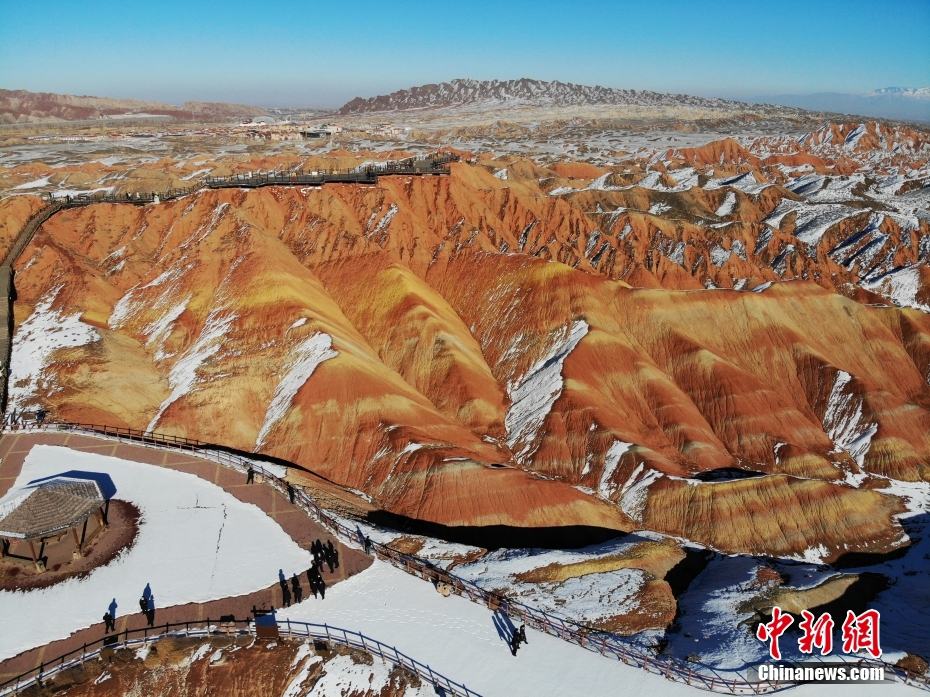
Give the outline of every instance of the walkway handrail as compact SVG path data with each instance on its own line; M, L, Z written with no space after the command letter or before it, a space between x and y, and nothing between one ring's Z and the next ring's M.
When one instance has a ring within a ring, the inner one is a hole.
M719 668L658 653L648 653L622 636L557 615L483 588L471 581L455 575L426 559L394 549L388 545L360 537L359 533L332 516L301 487L292 487L296 502L337 537L353 546L367 547L370 553L409 573L434 583L445 583L458 594L495 610L501 610L534 628L603 655L672 680L710 691L731 694L760 694L776 692L792 687L794 683L753 682L740 670ZM85 433L148 446L163 447L197 452L198 456L244 471L252 469L281 494L289 497L289 483L254 460L217 445L181 436L104 425L64 422L35 423L31 426L60 431ZM856 657L855 665L884 667L886 676L930 692L930 678L909 672L886 661Z
M116 650L173 637L206 637L257 636L253 619L211 619L173 622L158 626L129 629L102 637L90 643L44 662L35 668L0 684L0 696L16 694L55 675L99 656L103 650ZM361 632L336 626L285 619L277 623L278 634L290 638L327 641L351 648L360 649L413 673L449 694L461 697L481 697L478 693L434 670L430 666L387 644Z
M333 169L310 172L262 172L232 175L225 177L205 177L196 185L184 188L174 188L159 192L127 192L119 194L102 191L62 196L46 195L50 205L56 205L60 209L100 203L126 203L139 205L180 198L204 189L239 188L255 188L267 186L321 186L328 183L376 184L379 176L399 176L449 175L451 171L447 164L460 159L452 153L440 153L419 159L412 158L375 165L368 165L361 168L338 170ZM36 226L47 220L47 215ZM14 261L19 254L20 250L13 257Z

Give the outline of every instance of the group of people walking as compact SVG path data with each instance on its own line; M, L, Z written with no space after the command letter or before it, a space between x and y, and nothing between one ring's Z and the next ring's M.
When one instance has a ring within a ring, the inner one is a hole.
M309 547L313 558L312 566L306 571L307 582L310 590L315 598L325 599L326 583L323 577L323 570L324 564L328 569L332 574L339 566L339 550L330 539L325 544L319 539L315 539ZM293 603L300 603L303 599L303 589L300 577L297 573L293 574L289 581L282 570L279 570L279 584L281 589L283 606L287 607Z
M331 539L324 544L318 538L310 545L310 550L313 557L313 565L322 570L322 564L326 564L330 573L334 573L334 569L339 567L339 554L338 550Z
M147 583L139 600L139 605L141 613L145 616L148 626L153 628L155 620L155 607L154 596L151 590L150 584ZM118 605L114 597L102 618L105 625L105 633L109 633L115 631Z

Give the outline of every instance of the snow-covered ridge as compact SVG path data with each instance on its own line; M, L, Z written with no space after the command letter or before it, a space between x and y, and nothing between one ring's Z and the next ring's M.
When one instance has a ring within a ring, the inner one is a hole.
M43 392L49 393L55 389L54 373L46 374L45 369L51 361L53 353L58 349L78 347L99 341L101 337L96 329L81 321L79 313L64 315L60 310L51 308L63 286L53 288L37 302L33 312L19 328L13 337L9 379L8 409L21 409L30 399Z
M256 448L263 446L266 439L275 425L286 413L298 391L309 379L320 364L339 355L332 347L332 339L330 335L320 332L303 339L293 350L293 358L285 374L277 385L272 399L268 406L264 420L256 441Z
M848 452L861 468L871 445L871 440L877 431L878 424L863 417L864 400L849 387L853 376L842 370L837 372L823 418L823 426L838 450Z
M344 114L445 107L486 102L500 104L548 106L610 105L661 106L692 106L709 108L750 107L743 103L721 99L594 86L524 78L511 80L487 80L457 79L447 82L417 86L370 98L355 98L342 107L338 113Z
M508 393L511 403L505 418L508 445L515 453L517 460L523 462L535 452L537 435L553 405L563 391L562 368L565 360L590 329L586 320L579 319L557 331L553 337L551 346L547 353L520 378L508 385Z
M172 367L168 377L172 392L163 402L156 414L149 423L146 430L153 431L164 412L175 402L191 391L198 381L200 368L216 354L220 351L223 339L230 329L236 314L221 307L210 312L196 341L178 359Z

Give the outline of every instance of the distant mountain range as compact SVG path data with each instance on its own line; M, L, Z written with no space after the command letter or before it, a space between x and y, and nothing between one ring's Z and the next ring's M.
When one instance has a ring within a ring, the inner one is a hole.
M885 87L863 95L832 93L793 95L759 96L743 101L718 98L604 87L523 78L512 80L487 80L457 79L445 82L412 87L373 97L356 97L341 107L339 113L345 115L416 110L443 110L481 106L513 108L529 107L618 106L673 108L687 107L745 112L762 110L767 116L795 116L801 110L930 122L930 88Z
M553 107L598 105L659 106L677 107L684 106L711 108L744 107L741 103L722 99L613 88L523 78L512 80L485 80L457 79L436 84L429 84L396 91L389 94L367 98L358 97L348 102L339 110L339 114L354 114L487 104L492 105Z
M768 95L756 97L749 100L754 102L778 104L816 111L824 111L903 120L930 122L930 87L884 87L865 94L856 94L825 92L821 93L793 95Z
M210 102L187 102L179 106L147 101L71 95L0 89L0 123L18 123L128 118L165 117L181 120L216 120L267 114L267 110L259 107Z

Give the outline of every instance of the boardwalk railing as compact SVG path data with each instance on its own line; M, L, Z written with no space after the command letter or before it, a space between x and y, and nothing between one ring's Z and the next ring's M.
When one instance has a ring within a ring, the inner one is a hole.
M209 619L170 623L160 626L128 630L107 636L45 662L29 671L0 684L0 696L13 695L33 686L43 686L56 675L77 667L107 651L129 648L166 638L215 638L256 635L255 623L250 619L227 619L213 620ZM446 694L462 697L481 697L478 693L434 670L428 665L400 651L395 647L357 631L329 625L288 620L282 620L277 623L278 635L297 639L322 641L365 651L418 676Z
M450 173L449 163L460 159L456 155L449 153L440 153L424 158L411 158L366 165L355 169L288 172L273 171L231 175L227 177L205 177L199 184L190 187L169 189L161 192L127 193L117 194L101 191L61 196L46 195L50 205L57 205L61 208L82 206L99 203L124 203L140 205L180 198L196 192L204 188L214 189L229 188L255 188L267 186L320 186L329 183L375 184L380 176L390 176L407 175L411 176L446 175Z
M358 528L353 529L324 510L302 487L292 487L297 504L339 538L409 573L437 584L443 583L458 594L493 610L500 610L538 630L667 679L710 691L734 695L771 693L793 687L795 683L762 682L750 679L744 671L718 668L699 662L690 661L644 649L625 637L568 619L483 588L469 580L459 577L423 558L396 550L388 545L367 539ZM250 468L263 477L265 482L287 497L290 493L289 483L259 462L222 446L184 437L103 425L61 422L43 423L33 416L26 421L27 426L106 437L141 445L194 451L198 456L245 472ZM909 672L888 662L857 657L853 664L862 667L883 667L886 677L930 692L930 677ZM813 654L806 660L827 662ZM843 657L829 657L835 662Z

